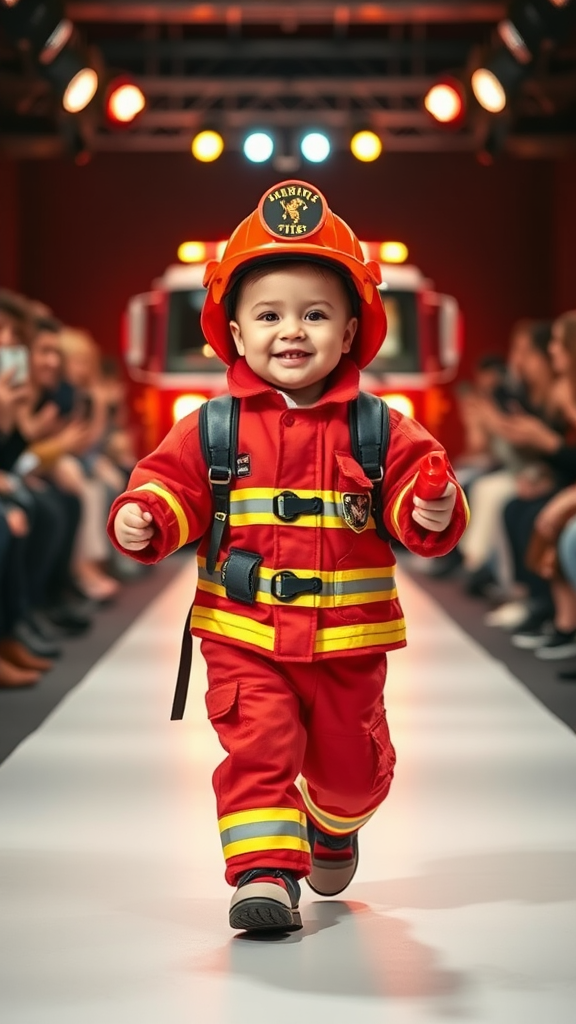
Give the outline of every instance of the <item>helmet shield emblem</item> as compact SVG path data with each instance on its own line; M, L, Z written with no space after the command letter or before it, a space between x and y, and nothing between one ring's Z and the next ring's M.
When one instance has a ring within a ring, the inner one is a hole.
M356 533L362 532L367 527L371 509L371 495L363 493L356 494L348 493L342 494L343 517L348 526Z
M304 182L298 181L290 181L268 191L260 201L258 209L261 222L266 231L274 237L286 240L303 240L317 232L324 224L327 212L327 205L323 195Z

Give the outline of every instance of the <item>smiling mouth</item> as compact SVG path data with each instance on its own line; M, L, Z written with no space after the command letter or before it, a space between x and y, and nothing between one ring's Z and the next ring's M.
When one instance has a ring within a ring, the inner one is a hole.
M312 354L302 350L289 350L273 354L275 358L282 360L296 360L306 358Z

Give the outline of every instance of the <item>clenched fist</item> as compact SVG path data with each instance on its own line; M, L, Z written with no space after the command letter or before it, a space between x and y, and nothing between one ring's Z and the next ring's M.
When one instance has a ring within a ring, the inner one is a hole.
M442 532L450 523L456 499L456 487L453 482L449 482L440 498L434 499L423 499L414 495L412 517L416 523L428 530L435 532Z
M121 506L114 520L114 531L117 541L127 551L137 551L145 549L154 533L153 518L150 512L143 510L135 501Z

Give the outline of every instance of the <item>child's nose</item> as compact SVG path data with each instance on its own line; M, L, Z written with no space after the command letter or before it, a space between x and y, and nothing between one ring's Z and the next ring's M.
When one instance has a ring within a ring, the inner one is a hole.
M300 319L295 317L293 318L286 318L281 325L281 337L287 339L303 337L305 333L303 325Z

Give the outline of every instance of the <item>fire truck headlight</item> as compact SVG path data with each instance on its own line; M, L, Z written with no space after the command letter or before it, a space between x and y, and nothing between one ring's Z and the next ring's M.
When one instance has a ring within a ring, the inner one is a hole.
M188 393L179 396L175 401L173 407L173 420L176 422L197 409L207 401L207 396L199 393Z
M414 405L411 399L406 395L399 393L393 393L389 394L384 394L380 396L386 403L389 407L398 411L409 418L414 418Z

